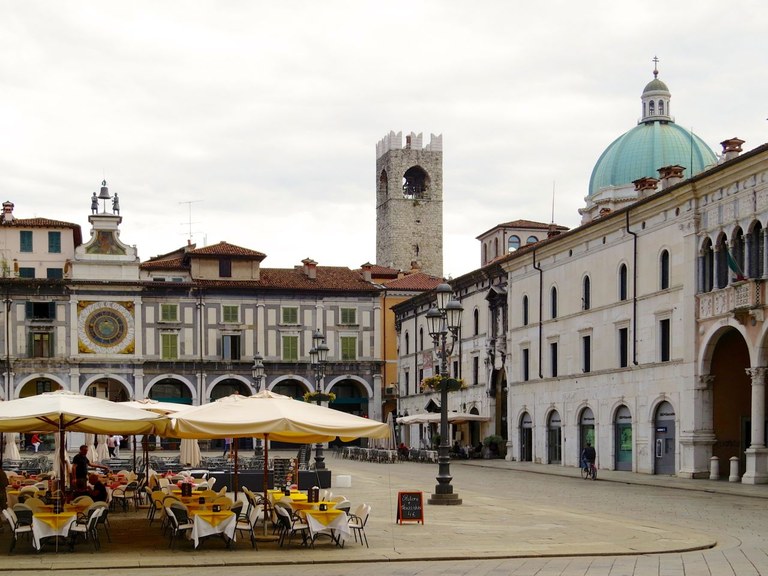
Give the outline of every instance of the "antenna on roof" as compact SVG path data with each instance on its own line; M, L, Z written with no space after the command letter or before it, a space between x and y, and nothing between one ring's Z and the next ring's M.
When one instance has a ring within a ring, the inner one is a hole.
M555 182L553 179L552 196L551 219L551 223L554 224L554 219L555 199Z
M186 224L188 228L188 243L191 244L192 238L192 225L200 222L192 222L192 204L195 203L202 202L202 200L197 200L193 201L187 201L177 202L180 204L188 204L188 212L189 214L187 223L182 223L182 225Z

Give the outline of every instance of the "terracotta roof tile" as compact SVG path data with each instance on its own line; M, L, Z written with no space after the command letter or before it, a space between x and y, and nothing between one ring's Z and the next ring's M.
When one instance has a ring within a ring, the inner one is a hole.
M158 259L149 260L140 264L140 269L145 270L183 270L187 271L189 267L185 265L183 257L177 256L176 258Z
M406 290L423 291L435 289L444 279L423 273L413 273L400 278L383 283L387 290Z
M196 249L190 250L187 254L194 256L229 256L254 258L262 260L266 257L266 254L257 251L244 248L224 242Z

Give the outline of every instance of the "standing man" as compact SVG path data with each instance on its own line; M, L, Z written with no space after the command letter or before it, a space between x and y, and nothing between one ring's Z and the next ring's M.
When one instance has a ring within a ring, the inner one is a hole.
M79 449L79 453L72 458L73 474L75 480L76 490L84 493L87 489L88 468L91 467L102 469L107 473L109 473L109 469L107 466L95 463L91 463L87 457L88 447L87 445L81 445Z
M114 440L114 449L115 457L118 458L120 457L120 445L124 438L121 434L116 434L113 436Z

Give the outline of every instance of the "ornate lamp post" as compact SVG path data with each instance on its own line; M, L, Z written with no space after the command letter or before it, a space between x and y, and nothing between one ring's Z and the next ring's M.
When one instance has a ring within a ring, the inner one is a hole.
M266 377L265 372L265 368L263 362L263 358L258 351L257 351L254 357L254 363L251 371L252 377L255 383L256 393L260 392ZM262 440L258 438L256 440L256 446L253 453L257 456L263 456Z
M325 342L325 337L318 328L312 335L313 347L309 352L311 365L314 372L315 384L315 396L316 402L319 406L326 397L323 388L323 378L324 380L329 349ZM315 470L324 470L325 467L322 443L317 443L315 457Z
M459 301L453 298L453 289L446 283L442 283L436 289L437 305L432 307L426 314L428 332L432 336L439 362L441 415L440 422L440 444L438 452L438 463L439 467L436 479L438 483L435 487L435 492L428 501L429 504L448 505L458 505L463 502L454 492L451 483L448 429L448 359L452 353L460 329L463 309Z

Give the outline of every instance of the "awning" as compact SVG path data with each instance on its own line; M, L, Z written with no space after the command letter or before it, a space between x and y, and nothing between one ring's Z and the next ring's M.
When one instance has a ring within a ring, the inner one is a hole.
M441 413L431 412L404 416L397 419L398 424L402 424L406 425L410 424L429 423L439 423L441 419ZM490 421L490 417L461 412L451 412L447 414L449 423L459 424L469 422L485 422Z

